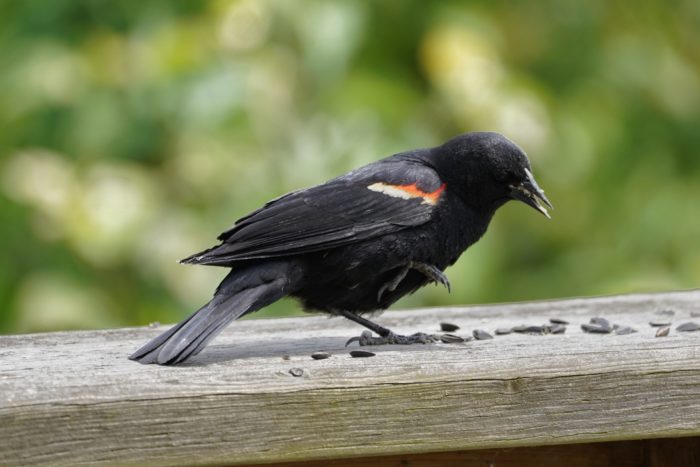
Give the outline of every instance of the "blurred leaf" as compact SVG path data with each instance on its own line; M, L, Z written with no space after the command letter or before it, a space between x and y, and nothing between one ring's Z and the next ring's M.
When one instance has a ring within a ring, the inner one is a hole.
M175 260L215 243L216 234L262 203L285 192L320 182L400 150L437 144L461 131L492 130L504 132L529 152L535 173L556 207L550 222L514 203L499 212L484 239L448 270L454 293L430 287L403 300L399 306L439 305L696 287L700 284L700 220L693 200L700 198L700 73L699 2L653 0L630 8L629 2L525 2L489 1L461 2L314 0L250 0L174 1L30 0L0 3L0 229L0 273L0 333L176 321L209 297L225 270L179 266ZM272 306L259 317L300 311L289 299Z

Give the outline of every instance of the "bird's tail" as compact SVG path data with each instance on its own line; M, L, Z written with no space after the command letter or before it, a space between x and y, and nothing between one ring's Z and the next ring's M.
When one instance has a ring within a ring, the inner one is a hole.
M290 293L300 276L299 268L290 262L267 262L250 267L232 270L218 287L212 300L186 319L152 340L132 354L129 358L142 363L154 363L165 365L180 363L197 354L230 322L270 304Z

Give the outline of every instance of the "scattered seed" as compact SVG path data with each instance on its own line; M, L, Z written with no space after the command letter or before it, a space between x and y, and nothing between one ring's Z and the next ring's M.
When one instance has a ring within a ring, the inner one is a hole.
M320 352L315 352L311 354L311 358L315 360L321 360L326 359L331 357L331 353L326 352L318 351Z
M460 327L454 324L445 322L441 322L440 325L441 331L446 332L452 332L456 331L460 329Z
M487 332L483 330L479 329L475 329L473 332L474 339L481 340L493 339L493 336Z
M691 332L700 330L700 325L696 323L691 321L692 322L687 322L680 325L676 328L677 331L684 332Z
M452 334L444 334L440 336L440 340L444 343L450 344L453 343L461 343L465 341L465 339L459 336Z
M550 318L549 321L550 323L555 324L566 325L571 324L567 321L562 319L556 318Z
M649 324L650 326L655 327L661 327L670 326L672 322L668 321L650 321Z
M300 368L291 368L289 371L290 374L295 377L299 377L303 376L304 372L304 370Z
M510 334L513 330L512 328L498 328L495 330L495 334L498 335L506 335Z
M354 350L350 352L350 355L354 358L361 358L372 357L376 355L375 353L367 351L361 350Z
M608 334L613 330L609 327L606 327L594 324L583 324L582 323L581 328L584 332L591 333Z
M638 332L636 330L628 326L618 326L615 330L615 334L620 335L626 335Z
M160 326L160 323L157 321L156 321L148 324L148 328L156 328Z
M283 354L282 359L286 361L290 360L290 356L288 355L284 355Z
M675 311L671 309L659 309L654 313L658 315L671 316L675 315Z
M670 330L670 326L664 326L666 327L661 327L656 331L655 336L656 337L664 337L669 335Z
M604 318L600 317L595 317L590 319L590 324L595 325L606 328L612 331L612 327L608 320Z
M550 327L549 328L549 332L553 334L562 334L566 332L566 326L562 324L557 323Z

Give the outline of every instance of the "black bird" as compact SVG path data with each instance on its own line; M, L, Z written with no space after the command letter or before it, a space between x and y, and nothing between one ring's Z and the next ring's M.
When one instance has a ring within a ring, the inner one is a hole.
M475 132L458 136L437 147L403 152L360 168L315 187L292 192L275 199L239 220L219 237L221 244L183 259L181 263L223 266L232 269L218 287L212 300L186 319L146 344L129 357L142 363L177 364L197 354L230 322L287 296L298 298L305 308L343 316L377 333L379 338L365 331L359 339L360 344L405 344L430 341L430 337L421 333L403 337L364 318L363 314L385 309L402 297L431 282L450 285L442 270L454 263L464 251L484 234L496 210L510 199L524 202L549 218L546 207L553 207L533 178L527 156L520 148L499 133Z

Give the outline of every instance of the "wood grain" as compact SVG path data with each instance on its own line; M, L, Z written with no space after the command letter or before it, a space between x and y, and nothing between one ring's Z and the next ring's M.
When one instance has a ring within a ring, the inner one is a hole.
M676 333L675 325L694 319L689 314L700 311L700 291L627 296L457 308L441 308L386 313L377 320L399 332L436 331L441 320L462 326L456 333L466 335L477 327L492 332L496 327L544 323L553 316L571 321L565 335L510 335L466 343L372 348L378 355L364 359L352 359L342 344L362 329L346 320L313 317L241 321L230 326L212 345L190 363L177 367L144 366L127 360L128 353L165 328L147 328L9 336L0 337L0 464L138 464L159 465L263 463L537 446L700 435L700 332ZM604 316L612 322L635 327L640 332L626 336L584 334L578 326L594 316ZM656 338L648 322L659 318L658 309L674 309L674 328L668 337ZM313 361L308 355L322 349L334 354L327 360ZM291 367L305 370L302 378L289 375Z
M492 449L390 456L280 463L275 464L275 467L413 467L562 467L697 467L700 463L700 437L674 439L656 439L562 445Z

